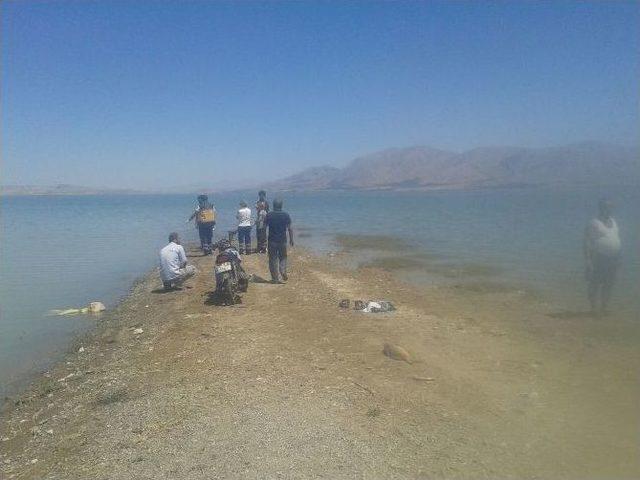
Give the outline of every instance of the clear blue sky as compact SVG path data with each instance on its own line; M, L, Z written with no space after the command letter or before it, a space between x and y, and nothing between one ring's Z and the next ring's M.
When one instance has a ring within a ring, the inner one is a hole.
M408 2L306 2L226 3L202 1L29 1L2 1L2 183L39 184L68 183L98 186L150 188L175 185L236 183L263 177L275 178L312 165L345 163L353 157L388 147L422 144L457 150L496 144L543 146L588 140L637 145L639 132L640 28L639 3L623 2Z

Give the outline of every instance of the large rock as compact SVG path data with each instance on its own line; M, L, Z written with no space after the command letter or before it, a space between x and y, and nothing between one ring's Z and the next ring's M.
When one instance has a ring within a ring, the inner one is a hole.
M99 302L92 302L88 305L88 309L89 313L98 313L103 311L107 309L106 308L103 303Z

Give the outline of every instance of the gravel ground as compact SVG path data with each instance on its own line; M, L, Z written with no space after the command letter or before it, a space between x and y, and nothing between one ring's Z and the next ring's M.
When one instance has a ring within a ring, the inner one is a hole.
M344 270L340 256L318 258L299 250L292 254L292 271L288 284L252 283L241 305L233 307L210 306L207 294L212 288L211 257L191 257L201 271L182 292L158 293L159 283L155 272L135 286L129 298L102 319L99 330L81 343L84 351L70 353L68 359L37 380L23 395L6 404L2 413L1 478L62 479L377 478L627 478L639 477L638 444L638 331L613 318L605 322L574 316L560 320L549 315L549 307L517 292L474 292L441 287L417 288L398 282L387 272L374 268ZM371 314L339 310L338 302L342 299L390 299L400 308L391 314ZM257 277L268 278L265 255L246 256L246 269ZM385 341L401 346L411 354L411 363L392 360L382 353Z

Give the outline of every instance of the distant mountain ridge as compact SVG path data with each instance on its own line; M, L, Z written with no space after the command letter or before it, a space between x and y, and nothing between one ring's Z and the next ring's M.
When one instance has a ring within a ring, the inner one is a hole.
M497 188L511 186L541 186L564 185L568 186L625 185L640 185L640 149L592 142L586 142L558 147L540 148L506 147L483 147L459 153L422 146L389 149L353 159L345 168L328 167L314 167L265 186L271 190L379 189Z

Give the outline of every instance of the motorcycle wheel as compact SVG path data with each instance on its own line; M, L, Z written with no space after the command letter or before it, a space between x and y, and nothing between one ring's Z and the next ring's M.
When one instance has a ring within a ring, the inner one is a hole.
M234 305L236 302L236 296L231 286L230 278L226 274L223 280L221 291L223 300L225 305Z

